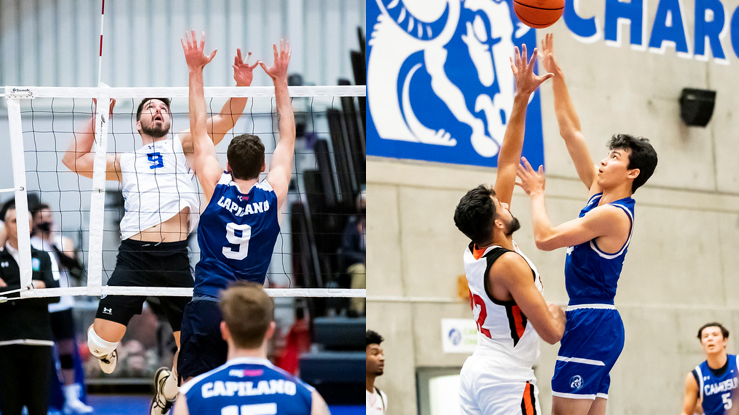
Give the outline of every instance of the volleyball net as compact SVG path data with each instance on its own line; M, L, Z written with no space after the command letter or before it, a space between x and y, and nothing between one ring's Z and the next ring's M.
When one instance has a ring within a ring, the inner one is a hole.
M192 289L165 287L109 287L105 285L114 270L120 240L120 224L125 210L120 181L106 180L106 155L132 152L143 146L136 125L136 108L143 98L170 97L172 114L169 139L189 128L188 110L188 88L114 88L103 86L98 88L6 87L4 92L8 115L11 166L1 166L12 178L12 186L0 190L0 201L15 198L17 220L18 260L21 273L21 289L0 291L1 301L20 293L20 298L74 296L127 295L156 296L192 296ZM366 297L365 289L346 289L346 268L351 262L343 245L345 229L363 219L362 201L365 183L365 86L333 86L329 87L289 87L295 114L297 134L293 172L287 203L280 213L281 231L274 250L266 283L268 294L277 297ZM39 203L46 203L53 212L55 233L73 239L86 274L86 282L79 286L38 289L32 288L31 225L29 210ZM271 154L279 138L273 87L205 87L206 102L210 115L222 114L230 97L248 98L246 109L240 114L227 114L239 119L216 149L222 166L226 166L226 150L232 137L246 133L258 135L265 146L267 172ZM74 138L94 118L95 129L93 178L83 177L67 168L61 161ZM191 266L198 262L200 253L192 233L189 240ZM93 98L100 104L116 99L115 111L109 118L107 105L93 105ZM206 208L201 193L200 212Z

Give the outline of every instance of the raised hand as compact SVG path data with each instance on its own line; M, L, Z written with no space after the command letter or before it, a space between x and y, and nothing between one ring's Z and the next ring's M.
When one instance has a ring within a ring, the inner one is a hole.
M112 116L114 107L115 107L116 101L116 100L112 98L110 99L109 112L109 116ZM95 109L95 113L96 112L97 104L97 100L96 98L92 98Z
M514 52L514 57L510 58L511 68L514 75L516 86L516 93L527 96L534 92L542 83L554 76L551 72L540 76L535 75L533 71L536 61L538 50L535 48L532 54L531 59L527 61L527 48L524 43L521 53L516 46Z
M554 34L550 33L545 35L541 42L541 52L542 64L545 70L551 73L557 74L561 71L555 60L553 52L553 35Z
M291 54L290 43L283 40L280 41L280 47L278 52L277 44L273 44L274 60L273 66L268 68L264 63L260 61L258 62L265 72L275 81L287 81L287 72Z
M521 181L514 183L522 188L530 196L531 196L537 193L543 193L545 188L545 176L543 166L539 167L538 171L534 171L526 158L522 157L521 159L522 163L518 165L517 176Z
M189 33L185 33L185 39L181 39L181 43L184 51L187 64L190 70L202 69L206 65L213 59L216 54L217 50L215 50L208 56L204 55L205 34L203 31L200 42L198 45L194 29Z
M236 82L237 86L247 86L251 85L253 78L253 69L260 63L258 61L252 65L249 65L249 58L252 53L248 51L246 62L243 61L242 56L241 50L237 48L237 54L234 59L234 63L232 66L234 70L234 79Z

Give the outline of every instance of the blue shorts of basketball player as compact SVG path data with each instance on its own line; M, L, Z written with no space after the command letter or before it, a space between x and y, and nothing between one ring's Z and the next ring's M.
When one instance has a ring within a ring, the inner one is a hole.
M592 305L580 305L567 307L566 315L567 321L552 380L553 396L576 399L584 399L607 398L610 384L610 372L623 349L625 335L622 319L613 305L596 304Z

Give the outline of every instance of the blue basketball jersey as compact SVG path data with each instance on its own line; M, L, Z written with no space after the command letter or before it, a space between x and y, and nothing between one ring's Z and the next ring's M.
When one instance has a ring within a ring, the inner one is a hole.
M705 415L723 415L732 405L732 394L736 391L739 381L738 359L736 355L728 355L727 363L721 368L717 370L711 369L706 361L697 366L692 372L699 386L699 394L702 401L702 407Z
M180 394L185 396L189 414L236 415L242 414L285 415L310 415L312 404L312 393L314 389L281 369L274 366L267 359L246 357L231 359L222 366L194 378L180 388Z
M599 249L595 239L568 248L565 266L566 287L570 300L569 305L596 304L613 304L619 278L622 270L625 257L631 238L633 230L635 200L629 197L610 203L610 205L620 208L626 212L631 223L628 239L618 253L606 253ZM585 208L581 210L579 217L583 216L598 206L602 192L592 196Z
M210 202L201 216L198 228L198 242L201 252L201 257L196 267L194 294L215 297L233 281L244 280L263 284L265 279L279 231L277 200L276 194L266 180L257 183L245 194L241 193L229 174L224 173L216 186Z

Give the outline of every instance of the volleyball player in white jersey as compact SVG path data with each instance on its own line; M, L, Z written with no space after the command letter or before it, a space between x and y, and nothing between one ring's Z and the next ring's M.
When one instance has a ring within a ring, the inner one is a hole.
M144 145L133 153L119 153L107 156L106 179L120 181L125 202L125 214L120 226L122 239L114 272L108 282L108 286L148 286L193 287L193 278L189 263L186 239L196 224L199 213L199 197L193 182L192 165L194 154L191 134L186 130L172 137L168 137L171 116L168 98L146 98L138 106L136 127ZM112 373L117 363L116 347L125 333L127 324L134 315L141 314L144 296L108 296L101 299L95 320L88 332L88 345L91 353L100 360L100 366L105 373ZM94 139L94 117L81 134L77 133L65 154L63 161L68 168L84 177L92 177L94 154L91 150ZM207 128L215 144L219 143L227 132L232 129L245 107L247 98L234 98L227 101L219 114L208 119ZM189 299L184 297L159 297L172 329L178 347L183 310ZM173 376L167 371L159 371L156 376L157 396L162 395L171 400L177 395L177 376ZM248 86L252 82L254 65L244 63L239 49L233 65L237 86ZM166 409L157 407L161 399L154 399L152 413L166 413ZM116 102L112 99L110 106L111 115Z
M523 145L526 110L530 95L552 74L537 76L533 73L537 52L536 48L527 64L525 44L522 56L515 50L515 62L510 61L516 82L516 93L508 125L499 154L496 181L493 189L481 185L469 191L461 200L455 211L455 225L472 240L464 254L465 270L469 286L471 307L478 327L478 346L462 367L460 383L460 405L462 414L489 415L540 414L533 366L539 354L539 337L554 345L563 336L565 322L564 313L558 306L547 304L541 294L542 287L540 277L533 263L523 255L511 237L520 226L509 210L516 177L516 171Z

